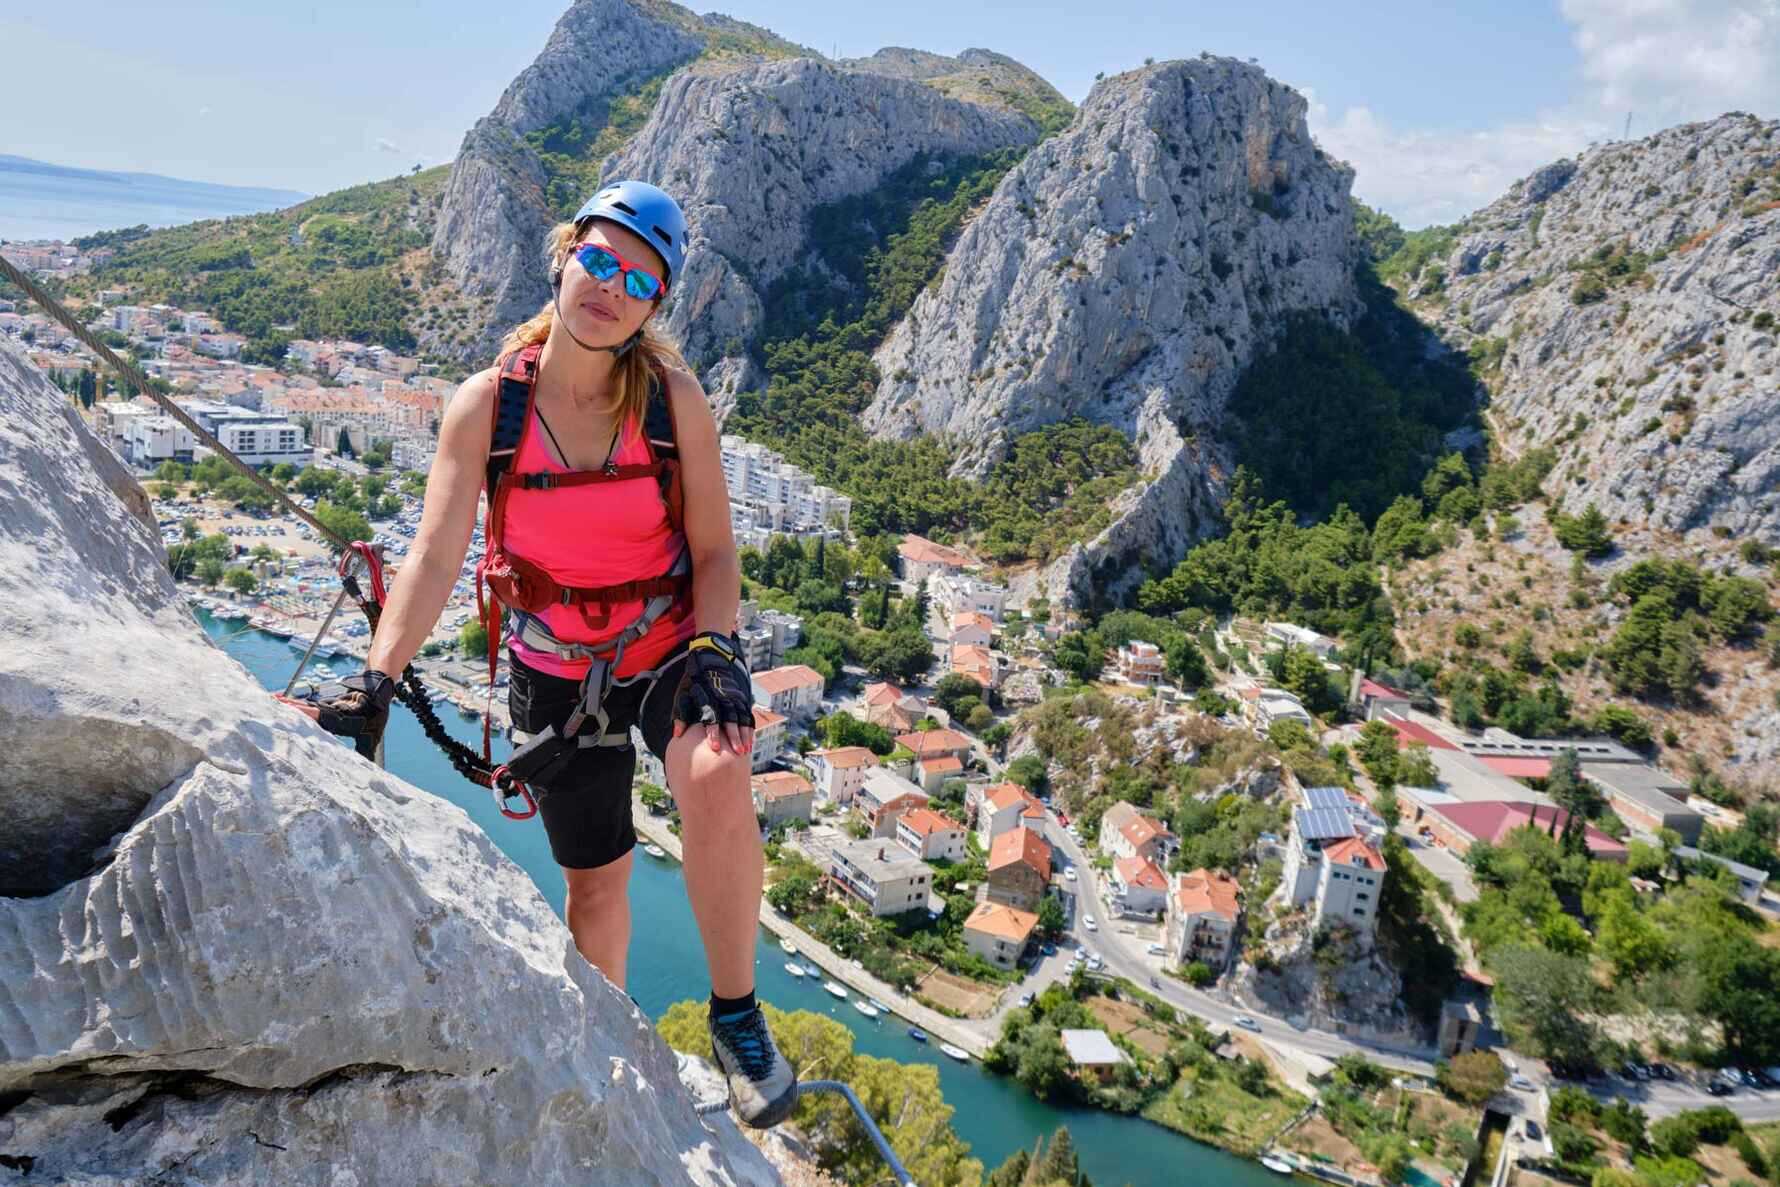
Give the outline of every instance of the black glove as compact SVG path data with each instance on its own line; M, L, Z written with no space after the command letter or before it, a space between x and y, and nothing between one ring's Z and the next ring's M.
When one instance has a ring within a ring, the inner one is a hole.
M690 725L716 723L734 724L745 729L753 729L751 682L734 638L712 632L702 632L689 643L685 667L676 697L676 718Z
M320 710L319 723L323 729L336 735L353 739L357 753L366 758L373 758L389 717L389 707L396 690L395 682L384 672L369 669L339 681L325 683L316 687L310 697Z

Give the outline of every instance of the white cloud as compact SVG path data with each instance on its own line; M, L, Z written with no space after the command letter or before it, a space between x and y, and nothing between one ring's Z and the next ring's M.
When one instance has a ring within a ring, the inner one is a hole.
M1356 167L1355 194L1412 227L1452 221L1500 196L1513 182L1552 160L1581 151L1592 141L1619 136L1629 111L1634 137L1738 108L1770 117L1780 113L1780 0L1560 0L1562 13L1571 25L1585 88L1561 108L1497 127L1460 131L1429 131L1391 126L1362 105L1335 115L1311 96L1310 127L1325 149Z
M399 146L393 142L385 138L379 138L375 139L375 144L376 148L383 152L396 155L405 155L404 150Z

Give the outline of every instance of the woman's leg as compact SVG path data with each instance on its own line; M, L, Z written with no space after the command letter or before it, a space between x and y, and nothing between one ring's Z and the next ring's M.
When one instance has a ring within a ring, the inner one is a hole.
M625 989L627 957L631 931L631 920L628 889L634 853L627 851L617 859L595 869L563 869L567 885L566 920L579 952L621 990Z
M729 751L713 752L704 739L704 730L695 728L667 742L665 774L681 817L685 879L691 904L703 938L714 995L729 999L745 997L754 990L754 956L764 873L763 848L750 792L750 757Z

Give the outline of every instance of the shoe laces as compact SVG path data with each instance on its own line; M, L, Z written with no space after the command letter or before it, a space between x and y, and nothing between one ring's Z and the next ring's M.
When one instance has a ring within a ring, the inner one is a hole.
M757 1008L738 1017L713 1019L713 1026L749 1080L760 1081L770 1074L776 1052L762 1011Z

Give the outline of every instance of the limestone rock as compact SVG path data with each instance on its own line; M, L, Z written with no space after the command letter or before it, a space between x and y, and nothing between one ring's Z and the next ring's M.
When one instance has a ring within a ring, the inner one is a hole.
M0 956L0 1151L31 1183L774 1183L778 1179L728 1122L701 1123L649 1021L574 952L569 935L526 878L460 810L368 764L272 697L192 624L153 533L112 490L123 476L50 385L0 341L0 629L10 644L0 655L0 810L8 820L1 860Z
M1348 168L1326 157L1307 133L1304 98L1254 67L1228 59L1207 57L1150 66L1099 82L1067 130L1041 144L1010 172L954 245L943 277L921 295L875 356L883 377L864 423L881 436L945 433L964 448L958 471L980 475L1017 434L1076 416L1118 427L1133 437L1147 478L1118 499L1114 523L1089 544L1074 548L1020 590L1069 601L1093 589L1112 595L1135 580L1138 560L1169 565L1211 526L1232 462L1218 436L1228 398L1246 362L1272 339L1285 315L1310 310L1345 326L1359 314Z
M1422 310L1450 342L1502 360L1490 381L1493 428L1511 453L1546 444L1558 450L1558 466L1546 489L1572 514L1593 502L1612 520L1625 520L1660 550L1672 552L1675 532L1709 545L1718 536L1780 540L1780 253L1780 122L1734 113L1711 121L1675 127L1639 141L1609 143L1536 171L1501 199L1466 219L1438 284L1427 270L1415 287ZM1583 284L1597 252L1619 257L1596 260L1600 288Z
M918 154L971 155L1035 141L1037 126L1019 114L949 98L917 81L847 70L805 57L740 66L702 66L679 73L667 82L649 120L625 148L602 164L603 175L649 178L675 195L686 210L691 236L686 272L663 313L666 328L681 344L724 410L737 390L758 385L763 378L746 355L762 327L765 288L805 252L808 216L815 207L869 190Z

